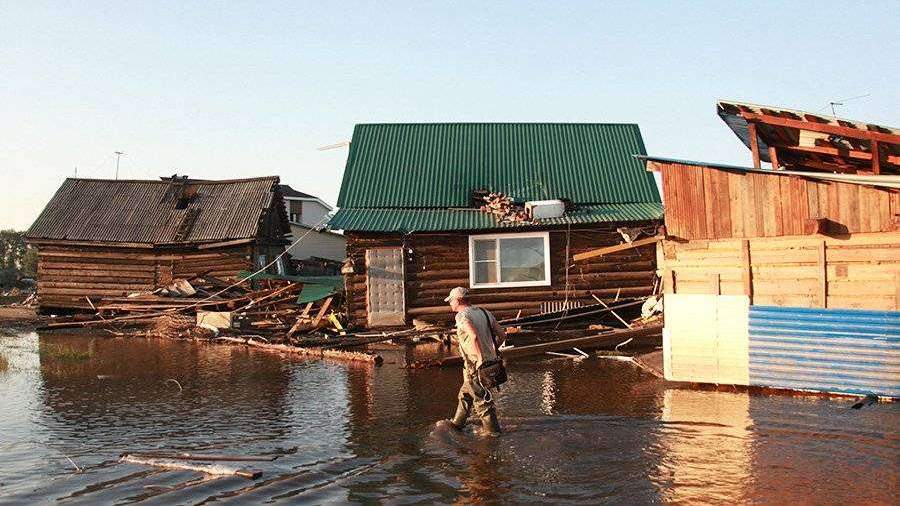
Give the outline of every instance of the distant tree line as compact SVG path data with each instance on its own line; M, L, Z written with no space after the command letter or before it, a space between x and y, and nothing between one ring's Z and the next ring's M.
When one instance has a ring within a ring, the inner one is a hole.
M0 287L9 287L19 285L23 278L32 278L36 277L37 261L37 250L26 245L24 232L9 230L0 230Z

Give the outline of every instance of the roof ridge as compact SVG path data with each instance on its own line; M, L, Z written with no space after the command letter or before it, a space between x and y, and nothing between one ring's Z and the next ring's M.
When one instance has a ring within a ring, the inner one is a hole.
M542 125L577 126L638 126L638 123L630 122L515 122L493 121L460 121L458 122L373 122L357 123L356 126L392 126L390 125L403 126L454 125Z
M143 183L170 184L172 179L117 179L95 178L89 178L67 177L65 181L81 181L98 182L115 183L119 182L124 183ZM259 177L245 178L218 180L194 179L188 178L189 182L197 184L224 184L266 180L279 180L281 176L261 176Z

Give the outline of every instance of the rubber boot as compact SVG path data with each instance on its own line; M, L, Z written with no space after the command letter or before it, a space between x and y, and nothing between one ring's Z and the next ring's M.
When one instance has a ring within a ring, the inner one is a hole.
M498 421L497 416L495 411L491 411L488 415L482 418L482 431L484 435L497 436L501 434L501 429Z
M455 429L461 432L465 426L468 416L468 412L461 404L457 406L457 410L454 416L450 421L450 425Z

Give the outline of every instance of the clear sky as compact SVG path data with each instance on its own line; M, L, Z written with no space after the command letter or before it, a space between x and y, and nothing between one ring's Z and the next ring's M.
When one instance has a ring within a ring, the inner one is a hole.
M0 181L4 198L0 210L0 228L26 229L67 176L112 178L117 150L123 150L120 178L150 178L177 173L205 179L277 175L295 188L335 203L347 150L317 151L317 147L349 139L355 122L503 121L638 122L650 154L747 165L750 154L715 114L715 100L720 98L825 112L829 101L868 94L837 109L840 116L896 126L900 100L900 16L897 2L520 2L133 2L0 0Z

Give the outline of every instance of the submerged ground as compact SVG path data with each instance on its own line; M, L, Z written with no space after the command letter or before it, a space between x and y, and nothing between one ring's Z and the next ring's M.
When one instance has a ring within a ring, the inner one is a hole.
M627 363L592 358L577 362L566 359L512 364L509 385L498 395L505 434L497 439L432 431L434 422L451 414L460 380L458 370L406 370L400 366L420 351L382 351L387 363L379 368L292 359L244 348L158 340L0 332L0 502L193 504L216 501L257 502L451 502L463 501L621 503L673 502L892 503L896 500L900 449L898 405L880 404L850 411L851 401L673 389ZM120 453L149 450L182 451L250 455L287 453L273 462L248 463L265 473L256 481L233 477L213 479L191 471L169 471L118 462Z

